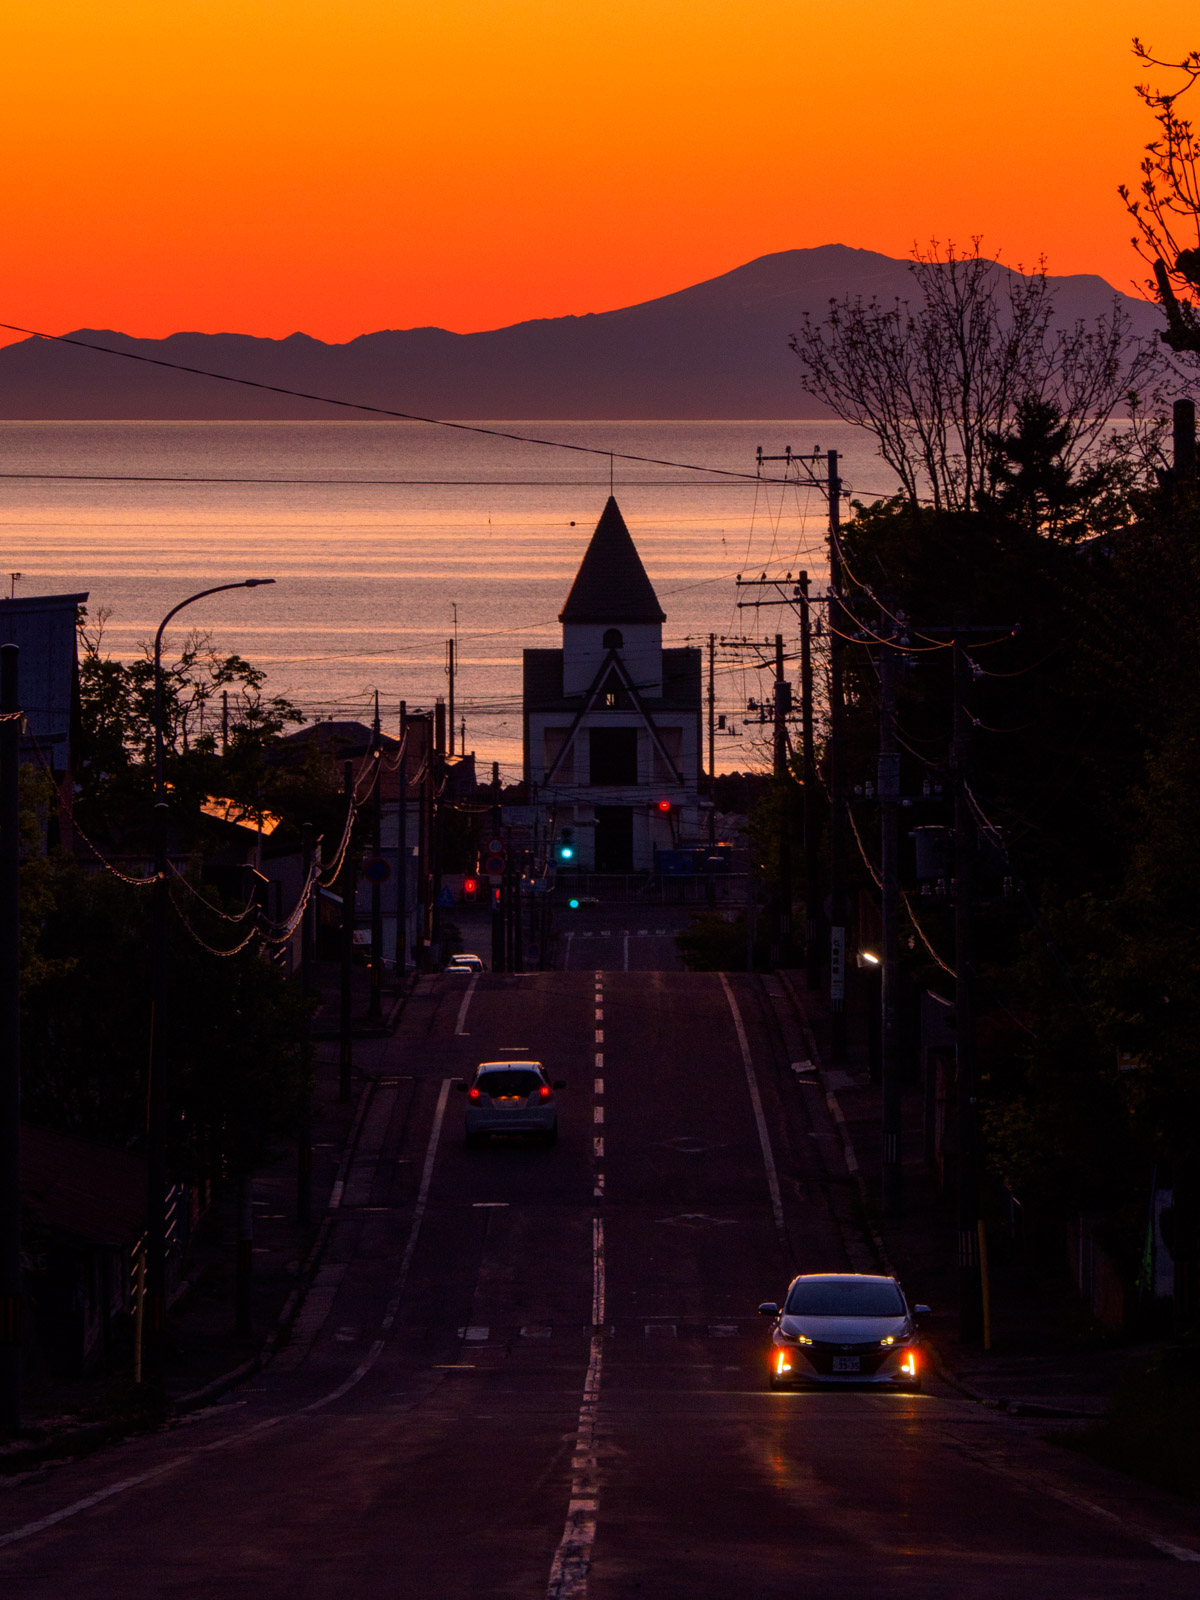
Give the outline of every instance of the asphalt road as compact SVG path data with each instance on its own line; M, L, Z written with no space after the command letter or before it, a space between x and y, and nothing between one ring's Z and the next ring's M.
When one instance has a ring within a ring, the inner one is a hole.
M551 1597L753 1600L1084 1596L1091 1600L1196 1594L1199 1537L1170 1503L1040 1441L1038 1428L984 1411L933 1382L923 1394L770 1394L758 1301L779 1296L791 1271L865 1264L839 1143L819 1091L791 1079L787 1023L758 979L573 965L570 971L442 985L412 1008L364 1103L358 1151L330 1226L329 1247L290 1348L257 1378L184 1426L0 1487L0 1591L7 1599L193 1596L214 1600ZM567 1082L559 1146L503 1145L467 1152L453 1080L476 1060L526 1046Z

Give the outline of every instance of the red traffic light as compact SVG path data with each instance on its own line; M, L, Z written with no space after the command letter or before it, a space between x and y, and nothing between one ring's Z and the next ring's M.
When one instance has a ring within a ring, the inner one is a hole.
M657 803L657 810L661 813L665 814L670 812L672 808L672 802L668 799L660 799Z
M473 899L477 893L478 885L477 879L470 877L465 877L463 883L463 890L464 896Z

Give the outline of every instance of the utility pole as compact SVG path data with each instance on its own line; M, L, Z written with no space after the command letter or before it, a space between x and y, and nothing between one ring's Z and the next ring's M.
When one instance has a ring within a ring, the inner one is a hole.
M715 701L715 633L710 633L708 637L708 678L707 701L708 727L708 764L710 781L715 779L715 728L716 724Z
M797 587L800 593L801 653L802 770L804 791L803 834L805 865L805 924L806 985L810 992L815 992L820 986L822 964L819 931L822 921L819 888L819 846L818 833L812 662L811 647L811 615L807 571L800 571Z
M882 1124L882 1203L885 1214L900 1215L903 1209L902 1174L902 1069L899 1020L898 965L899 890L898 809L900 794L900 760L896 723L896 648L890 643L879 644L880 713L877 793L880 806L882 931L881 970L881 1036Z
M383 945L382 898L382 884L373 870L372 874L370 907L371 925L370 985L368 1009L368 1021L377 1025L382 1019L381 992ZM378 691L376 690L372 737L373 779L371 823L372 828L371 845L373 860L379 862L381 847L382 758L381 727Z
M830 585L829 608L829 716L828 761L831 802L830 848L830 1054L833 1064L844 1065L847 1051L846 1014L846 937L845 848L844 673L843 663L845 622L843 613L840 538L840 506L841 482L838 470L838 451L830 450L826 455L828 510Z
M505 912L503 876L499 886L489 881L489 893L491 901L492 969L498 972L506 970ZM502 839L501 826L502 813L499 768L498 762L493 762L492 769L493 804L492 809L492 831L494 839Z
M311 1221L312 1129L312 1010L306 1014L303 1048L301 1097L297 1143L297 1219L302 1225ZM311 1007L313 997L314 921L320 887L313 881L315 856L313 824L306 822L301 827L303 883L310 899L304 909L300 926L301 944L301 991L307 1006Z
M967 630L965 617L955 616L953 638L953 729L952 762L954 785L955 868L954 872L956 1088L958 1147L958 1235L960 1279L960 1337L964 1343L976 1343L982 1336L982 1287L979 1246L980 1201L978 1087L973 1004L973 871L975 848L975 825L968 794L970 767L971 725L967 705L970 669L964 641Z
M19 648L10 644L0 647L0 795L0 1426L15 1430L21 1425L22 1309L20 1151L19 900Z
M788 760L787 717L791 710L791 685L785 675L783 634L775 633L775 674L773 700L774 724L773 756L774 776L780 788L781 814L779 842L780 854L780 873L777 927L778 949L777 960L781 963L790 959L786 953L790 945L793 893L791 847L791 828L793 809L793 792Z
M456 643L454 639L446 640L447 650L448 703L447 712L448 738L448 753L452 758L455 754L455 687L456 665Z
M425 973L429 970L427 909L429 877L428 873L429 849L427 801L433 757L432 737L433 731L433 719L427 715L424 720L424 749L418 784L416 916L417 929L414 956L417 969Z
M342 903L340 997L339 1100L345 1104L351 1097L352 1049L352 969L354 942L355 904L356 890L352 819L351 824L351 838L347 845L341 872ZM355 787L352 762L346 761L343 766L345 799L352 818L355 801Z
M406 701L400 700L400 749L398 763L398 856L396 898L396 912L397 922L395 946L395 969L398 983L403 985L406 977L407 963L408 857L407 828L408 771L408 733Z

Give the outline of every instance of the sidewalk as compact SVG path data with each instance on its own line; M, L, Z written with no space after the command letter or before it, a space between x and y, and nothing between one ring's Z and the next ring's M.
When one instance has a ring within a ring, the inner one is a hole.
M1124 1342L1098 1328L1079 1301L1059 1264L1017 1249L1001 1229L989 1228L991 1293L992 1351L962 1345L958 1336L958 1277L953 1193L941 1196L937 1178L924 1161L922 1130L923 1106L920 1085L905 1086L903 1110L903 1216L883 1218L880 1198L882 1151L880 1085L870 1080L865 1039L851 1036L846 1070L828 1068L829 1019L823 998L808 991L802 971L777 974L800 1018L852 1168L856 1168L863 1204L885 1266L900 1278L911 1301L927 1302L934 1312L924 1335L947 1381L981 1403L1021 1415L1052 1417L1080 1425L1105 1413L1115 1387L1128 1375L1142 1371L1160 1344Z
M368 1003L367 970L355 967L352 1093L347 1104L339 1100L339 1048L335 1027L338 1004L338 970L322 964L317 976L323 1003L314 1028L313 1060L311 1221L303 1226L297 1219L297 1152L292 1141L251 1180L254 1229L250 1335L237 1334L234 1313L236 1218L233 1193L222 1187L196 1229L169 1312L171 1347L165 1379L168 1409L186 1410L215 1398L270 1357L283 1342L305 1286L319 1263L333 1187L351 1153L370 1085L386 1067L396 1068L394 1033L401 1016L433 980L410 977L408 992L384 992L384 1029L368 1029L363 1021ZM144 1412L131 1380L132 1351L120 1350L105 1370L74 1378L51 1378L35 1367L27 1373L24 1402L25 1442L0 1448L0 1473L21 1470L37 1461L94 1448L162 1416L161 1406Z

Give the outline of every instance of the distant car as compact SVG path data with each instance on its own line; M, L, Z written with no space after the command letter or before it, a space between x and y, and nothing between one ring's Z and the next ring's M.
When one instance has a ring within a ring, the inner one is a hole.
M449 972L454 970L465 971L469 973L483 973L486 969L482 958L475 954L464 953L456 955L450 957L445 970Z
M558 1117L555 1091L566 1087L563 1081L551 1081L539 1061L506 1061L481 1062L470 1084L463 1080L456 1087L468 1096L465 1111L465 1134L468 1147L478 1147L492 1134L533 1134L549 1146L557 1142Z
M579 897L578 903L581 908L597 908L602 904L598 896L584 896Z
M895 1277L843 1273L801 1275L792 1281L783 1306L768 1301L759 1306L759 1315L775 1318L770 1355L770 1388L775 1389L801 1385L881 1385L919 1390L922 1372L918 1321L931 1313L926 1305L910 1307Z

